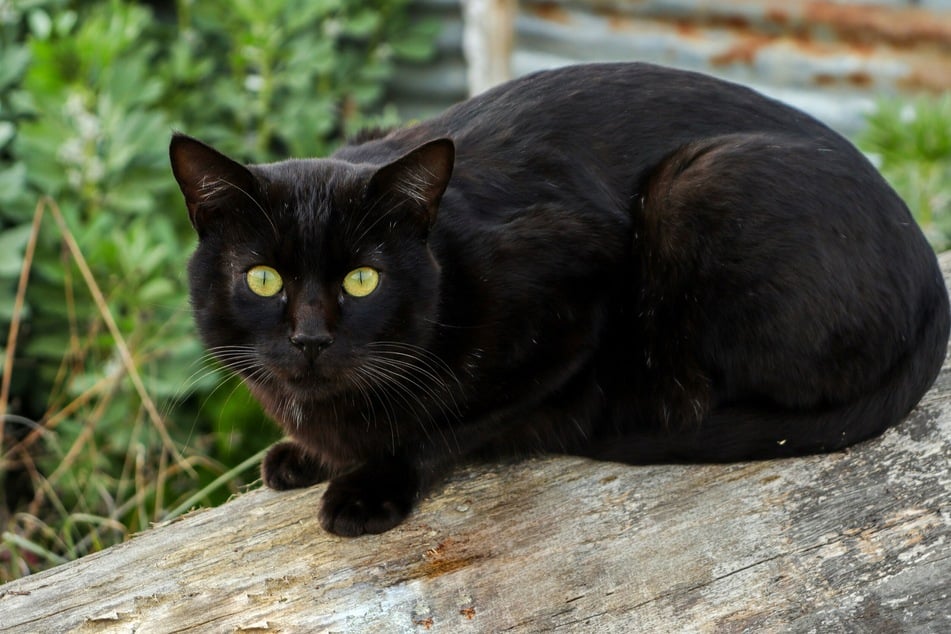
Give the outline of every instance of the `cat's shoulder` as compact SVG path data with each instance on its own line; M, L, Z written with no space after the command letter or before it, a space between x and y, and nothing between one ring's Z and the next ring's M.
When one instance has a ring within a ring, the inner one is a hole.
M439 131L419 122L413 122L407 125L388 127L368 127L348 138L347 142L335 151L331 157L355 163L384 164L395 160L416 148L440 136Z
M398 126L369 126L361 129L346 139L344 146L358 146L370 142L386 138L386 137L401 128Z

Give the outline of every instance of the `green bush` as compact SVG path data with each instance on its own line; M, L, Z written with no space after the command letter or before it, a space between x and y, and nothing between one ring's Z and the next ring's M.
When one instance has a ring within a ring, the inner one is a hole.
M19 331L0 352L8 388L0 397L5 432L0 443L0 531L0 582L93 551L201 504L217 504L257 477L256 460L277 435L238 382L218 370L197 343L186 298L185 262L195 239L167 161L169 133L176 128L209 141L242 159L258 161L327 153L348 134L365 125L395 122L398 115L385 102L385 89L398 61L424 60L432 49L433 24L410 22L406 0L210 0L144 4L125 0L90 2L23 0L0 4L0 323L4 334L15 321ZM25 258L35 218L38 228L35 256ZM28 283L20 290L19 275L25 264L29 269ZM23 310L14 315L18 291L22 291Z
M951 93L938 97L923 97L910 101L906 99L893 99L882 101L868 118L866 128L857 140L860 147L872 156L885 176L907 203L933 246L938 250L951 249Z

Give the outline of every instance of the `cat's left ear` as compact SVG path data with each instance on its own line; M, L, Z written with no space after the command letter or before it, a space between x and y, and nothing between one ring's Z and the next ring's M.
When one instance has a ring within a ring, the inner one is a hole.
M420 218L428 229L435 221L440 200L446 189L453 170L455 151L454 144L450 139L442 138L427 143L415 149L393 162L379 169L370 180L370 193L374 196L399 196L410 201L421 213Z

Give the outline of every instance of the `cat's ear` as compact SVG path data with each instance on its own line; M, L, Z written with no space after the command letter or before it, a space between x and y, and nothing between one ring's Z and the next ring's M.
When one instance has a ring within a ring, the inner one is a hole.
M370 183L371 196L398 196L409 200L421 213L420 218L427 228L432 226L436 216L440 200L446 189L453 170L455 151L454 144L450 139L442 138L427 143L415 149L393 162L379 169L372 177Z
M174 133L170 145L170 159L173 173L184 196L192 225L202 235L208 220L207 215L235 196L252 197L256 180L247 168L202 142L183 134Z

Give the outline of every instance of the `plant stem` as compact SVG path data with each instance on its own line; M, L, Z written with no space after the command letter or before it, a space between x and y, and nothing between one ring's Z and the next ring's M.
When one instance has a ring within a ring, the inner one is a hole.
M73 258L76 263L108 329L113 338L121 359L140 398L149 416L162 438L163 442L178 464L184 468L186 472L193 476L197 475L181 454L169 434L162 417L146 389L127 344L114 319L106 301L73 235L67 226L57 204L51 199L47 199L51 213Z
M44 197L37 203L26 248L17 288L12 316L7 340L2 379L0 383L0 455L3 455L4 431L11 384L14 360L25 296L34 257L37 239L47 201Z

